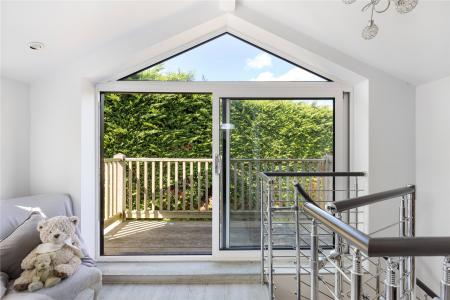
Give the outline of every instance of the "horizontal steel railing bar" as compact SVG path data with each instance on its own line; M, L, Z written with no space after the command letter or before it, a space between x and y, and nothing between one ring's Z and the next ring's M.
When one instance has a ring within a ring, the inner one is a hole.
M404 237L370 238L368 235L345 223L311 203L305 203L304 207L304 211L327 227L340 235L360 250L366 253L369 257L400 256L446 256L450 255L450 237Z
M346 177L361 176L365 176L365 172L275 172L269 171L271 172L260 172L262 173L268 177L306 177L310 176L325 177Z
M398 197L404 196L412 193L416 190L414 185L409 186L395 189L372 194L335 202L329 204L328 209L333 213L341 212L350 209L356 208L383 201Z
M369 238L368 256L371 257L396 256L446 256L450 255L450 237L389 237L385 238Z

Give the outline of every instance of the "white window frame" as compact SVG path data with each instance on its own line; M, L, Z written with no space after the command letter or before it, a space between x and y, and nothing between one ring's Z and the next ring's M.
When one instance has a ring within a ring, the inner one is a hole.
M96 85L97 98L95 111L96 119L96 171L95 178L96 192L95 203L96 209L95 256L98 261L224 261L251 260L258 261L260 257L260 250L221 250L219 237L220 231L220 175L213 172L213 188L212 195L213 199L212 216L212 255L169 255L127 256L100 256L100 207L101 203L100 194L100 112L100 94L104 92L134 92L157 93L211 93L213 98L212 158L221 153L219 148L220 126L220 98L227 98L333 98L335 105L335 156L335 170L340 171L347 170L347 131L346 111L344 107L343 92L349 90L337 82L166 82L144 81L115 81Z

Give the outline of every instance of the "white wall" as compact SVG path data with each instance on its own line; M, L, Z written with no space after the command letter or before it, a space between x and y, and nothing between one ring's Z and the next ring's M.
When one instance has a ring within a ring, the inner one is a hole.
M450 221L449 217L450 207L450 195L448 189L450 185L450 76L446 78L426 84L418 86L416 90L416 172L417 194L417 235L436 236L450 236ZM441 275L442 258L418 258L418 276L436 292L439 292L439 283Z
M73 197L76 215L80 215L80 139L81 127L80 123L81 99L81 79L75 74L57 74L59 75L31 84L31 90L30 109L31 113L30 120L31 127L30 132L30 190L31 194L46 193L68 193Z
M4 199L28 195L29 191L29 131L30 125L29 120L30 116L29 105L29 88L27 84L14 80L3 77L1 79L1 94L0 113L1 119L0 132L1 136L0 151L0 199Z

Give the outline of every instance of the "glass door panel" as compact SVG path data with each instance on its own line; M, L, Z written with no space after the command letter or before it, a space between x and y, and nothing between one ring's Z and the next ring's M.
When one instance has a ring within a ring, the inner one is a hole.
M258 185L260 171L334 171L334 165L334 106L334 98L314 99L293 98L285 99L266 99L228 98L221 100L221 134L220 139L222 160L221 185L221 249L255 249L259 247L260 241L260 214L259 209L260 193ZM287 197L294 194L293 182L287 181L279 184L286 190Z

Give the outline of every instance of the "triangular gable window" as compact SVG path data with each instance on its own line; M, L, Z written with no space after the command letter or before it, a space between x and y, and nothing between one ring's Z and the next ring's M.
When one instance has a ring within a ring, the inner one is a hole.
M225 33L203 43L198 45L121 79L122 80L174 81L331 81L326 78L264 50L237 37L231 34Z

